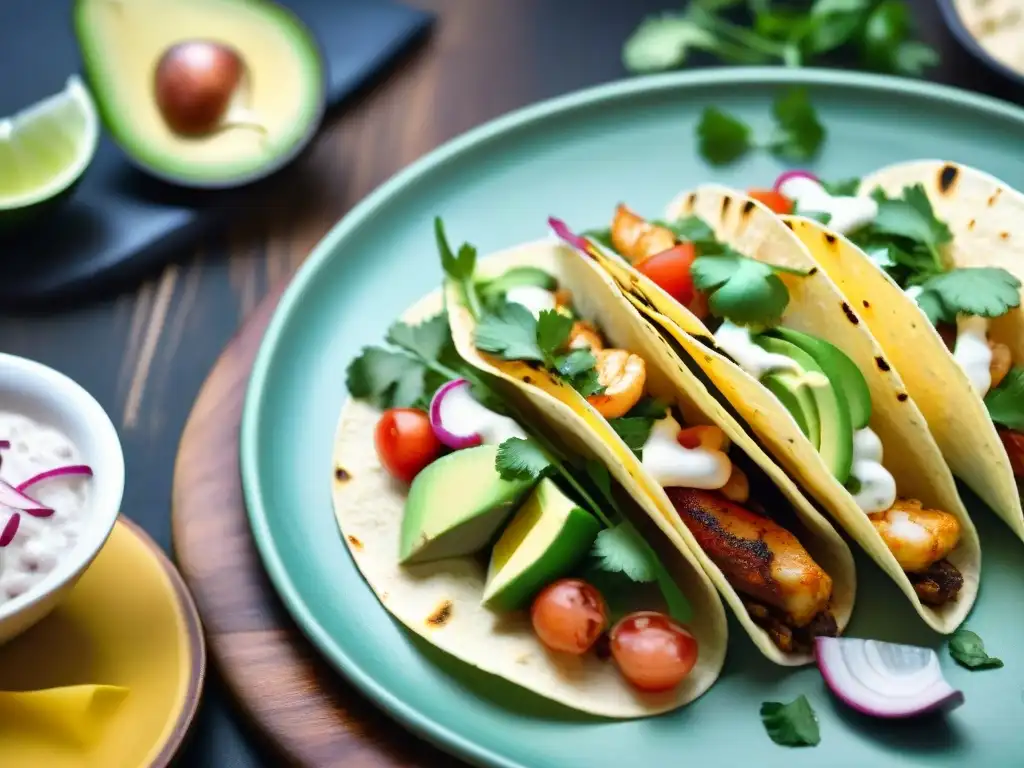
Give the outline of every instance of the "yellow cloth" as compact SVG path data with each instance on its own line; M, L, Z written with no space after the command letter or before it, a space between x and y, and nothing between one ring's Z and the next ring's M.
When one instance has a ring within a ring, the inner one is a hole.
M21 744L23 749L32 749L28 742L38 742L41 748L63 742L72 747L84 747L100 738L129 692L126 687L107 685L77 685L31 691L0 691L0 740L7 749L15 743Z

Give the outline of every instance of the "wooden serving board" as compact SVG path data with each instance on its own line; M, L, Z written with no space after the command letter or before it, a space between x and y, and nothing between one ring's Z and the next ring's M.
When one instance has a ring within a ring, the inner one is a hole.
M297 765L360 768L455 765L457 761L400 728L327 665L291 620L268 580L250 534L239 474L239 431L246 386L261 339L281 294L280 289L267 297L223 352L199 394L182 435L175 468L172 505L173 543L179 567L193 594L204 624L210 655L241 706L286 760Z

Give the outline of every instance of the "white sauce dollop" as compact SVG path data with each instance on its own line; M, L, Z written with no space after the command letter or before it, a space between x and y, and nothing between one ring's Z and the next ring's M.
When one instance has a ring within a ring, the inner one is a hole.
M722 488L727 482L732 472L732 463L726 453L701 447L691 449L680 445L677 438L682 428L670 414L655 422L642 450L642 465L662 487L680 487L712 490Z
M0 605L27 592L46 577L74 549L90 519L91 481L87 476L62 476L43 481L26 490L27 495L54 510L54 514L43 519L21 512L19 526L13 539L6 547L0 548ZM20 415L8 412L0 412L0 439L10 440L11 448L0 450L0 478L14 486L42 472L66 465L83 463L77 448L62 433ZM15 510L0 505L0 527L5 526Z
M541 312L547 310L554 310L556 306L555 297L552 292L538 286L516 286L511 288L505 293L506 302L519 304L531 312L535 318L539 318Z
M897 491L895 479L881 463L883 455L883 447L879 438L870 428L866 427L855 432L853 439L853 459L851 475L860 482L860 489L858 493L853 494L855 502L865 513L882 512L893 506L897 497Z
M735 325L725 320L714 335L717 344L734 359L741 368L758 380L767 373L778 370L785 370L801 373L801 367L787 356L768 352L763 349L752 340L750 329Z
M984 397L991 386L991 378L990 367L992 359L992 351L987 342L988 319L980 316L958 315L957 320L958 332L953 353L954 359L965 373L980 396Z
M440 420L445 429L456 435L467 435L480 434L483 444L498 444L511 437L526 439L527 435L517 422L510 418L496 413L486 408L473 398L469 386L464 384L444 393L440 405Z
M797 213L819 212L831 214L831 219L825 226L840 234L850 233L872 222L878 214L878 204L870 197L847 197L830 195L820 183L808 177L796 176L788 179L780 185L779 191L796 204Z

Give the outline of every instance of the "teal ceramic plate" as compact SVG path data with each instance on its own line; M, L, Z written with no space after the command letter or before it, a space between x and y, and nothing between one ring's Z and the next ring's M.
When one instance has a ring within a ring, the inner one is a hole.
M887 163L915 157L940 157L974 165L1024 188L1024 111L994 101L928 84L832 71L765 69L720 69L615 83L556 99L504 117L448 144L399 174L352 211L319 245L287 291L271 323L251 377L242 428L242 475L252 528L268 572L295 619L325 656L370 698L414 731L475 764L537 768L593 768L597 766L857 766L891 764L906 766L1020 765L1024 735L1024 545L977 502L973 502L984 551L983 588L969 624L1006 663L1005 669L970 673L951 662L941 638L927 630L898 591L865 557L859 557L859 600L849 634L934 646L950 681L966 692L966 704L944 720L888 725L855 715L830 699L815 668L786 671L769 664L734 623L725 672L706 697L668 716L629 722L596 721L556 707L501 681L475 673L423 644L389 618L354 566L336 528L330 501L332 435L345 392L345 366L364 344L378 343L399 312L439 284L441 275L432 237L432 216L442 214L450 236L488 251L545 235L547 215L556 214L580 227L605 222L620 199L653 215L680 189L709 179L740 187L773 179L781 169L770 157L754 156L725 171L707 168L693 148L694 125L704 105L715 104L766 127L776 89L791 83L806 83L830 133L818 170L827 178L857 175ZM822 739L818 748L786 749L766 737L758 713L761 701L790 699L807 693L820 718Z

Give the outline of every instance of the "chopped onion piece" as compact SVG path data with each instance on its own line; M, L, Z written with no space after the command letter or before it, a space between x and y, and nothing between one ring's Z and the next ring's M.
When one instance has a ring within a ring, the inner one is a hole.
M811 172L803 170L792 170L781 173L775 181L773 187L773 191L780 192L783 184L787 181L794 178L806 178L811 180L820 184L820 180Z
M42 472L20 483L16 488L17 491L22 492L41 481L55 477L73 475L79 475L92 476L93 472L88 465L66 465Z
M16 534L20 524L20 514L16 512L11 515L0 534L0 548L8 546L11 542Z
M0 450L9 449L11 448L11 444L9 440L0 440Z
M584 237L577 235L570 230L567 224L563 221L554 217L549 217L548 221L549 225L557 236L568 244L586 253L589 253L589 243Z
M53 514L53 510L26 495L18 488L0 479L0 507L8 507L31 514L37 517L47 517Z
M953 688L943 677L937 655L932 649L857 638L816 637L815 642L815 655L824 680L836 697L855 710L868 716L891 719L915 717L932 712L956 708L964 702L964 693Z

